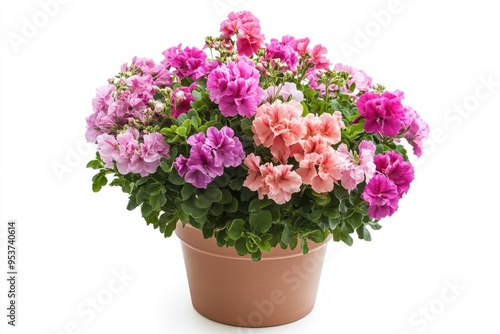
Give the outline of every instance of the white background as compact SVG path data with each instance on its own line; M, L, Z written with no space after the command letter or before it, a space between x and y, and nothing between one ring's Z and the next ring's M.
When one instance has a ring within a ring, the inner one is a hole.
M386 0L329 2L314 0L300 2L259 0L133 1L61 0L48 9L50 16L43 14L45 0L7 1L1 3L1 157L0 259L1 269L0 333L60 334L67 333L295 333L312 330L346 334L499 333L500 293L498 267L500 224L498 216L498 132L500 96L500 74L498 41L499 21L493 2L485 0L439 3L435 1ZM416 179L396 214L382 222L384 229L372 233L372 243L356 240L353 247L330 244L315 309L307 318L281 328L243 330L211 322L198 315L191 306L178 238L165 239L141 220L139 212L126 211L126 195L111 187L95 195L91 190L92 171L84 166L94 155L84 141L85 117L92 112L91 101L97 88L135 55L161 60L163 49L179 44L202 47L205 35L218 34L219 24L230 9L251 11L259 18L266 38L283 36L310 37L312 45L320 43L328 47L330 61L350 64L362 69L390 89L402 89L407 101L430 125L433 132L424 157L416 166ZM18 225L18 315L16 327L6 326L6 222L14 218ZM88 301L99 296L109 297L100 312L91 313ZM126 281L115 283L117 273L124 273ZM26 28L27 22L39 24L37 30ZM109 283L119 290L109 293Z

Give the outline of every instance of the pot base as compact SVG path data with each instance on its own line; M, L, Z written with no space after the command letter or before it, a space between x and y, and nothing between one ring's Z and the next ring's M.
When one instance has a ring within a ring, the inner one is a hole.
M305 256L299 248L292 251L275 248L269 253L263 253L261 261L253 262L249 256L239 256L233 248L218 247L214 239L204 239L200 230L194 228L188 224L184 227L179 223L175 232L181 240L192 303L196 311L207 318L220 323L242 327L264 327L281 325L293 322L306 316L313 310L325 255L327 243L317 244L310 242L310 252Z

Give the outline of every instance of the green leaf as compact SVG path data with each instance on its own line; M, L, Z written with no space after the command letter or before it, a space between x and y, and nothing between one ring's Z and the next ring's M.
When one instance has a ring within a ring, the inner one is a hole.
M257 212L250 212L250 216L249 218L250 224L253 230L257 232L265 233L266 232L271 228L272 222L272 216L270 211L264 210L265 211Z
M91 160L93 161L89 161L86 166L87 168L98 169L102 168L103 167L103 163L101 161L97 160Z
M164 204L165 204L167 200L165 194L162 192L160 192L150 196L149 200L149 204L151 205L153 211L159 211Z
M195 199L195 203L197 207L203 209L207 209L211 207L212 203L212 201L204 194L202 194Z
M242 234L244 230L245 221L241 219L234 219L229 228L227 232L227 234L232 240L236 240L240 239Z
M220 202L222 198L222 191L218 188L211 187L207 189L204 194L211 202Z
M368 241L371 241L371 235L369 231L366 227L365 225L364 225L357 228L356 231L360 240L361 239Z
M181 191L181 195L184 200L186 200L190 198L195 192L197 188L193 186L193 185L189 183L185 183Z
M290 224L286 224L284 228L282 233L281 240L284 244L289 245L291 241L293 236L293 232L289 225Z
M258 244L260 249L265 252L271 252L272 248L271 243L270 245L269 241L262 241Z
M309 250L309 246L307 240L308 239L302 239L301 246L302 253L304 254L304 255L308 253L310 249Z
M175 185L183 185L185 182L185 180L175 172L176 173L171 173L168 178L168 181Z
M261 260L261 252L258 248L257 251L256 251L251 254L252 260L252 261L256 262Z
M238 254L238 255L243 256L249 253L246 245L246 240L243 238L239 238L235 243L235 248Z
M246 238L246 247L250 253L253 253L258 251L259 249L258 245L252 238L248 238L247 240Z
M202 98L202 97L201 93L196 90L193 90L191 93L192 97L196 100L201 100Z

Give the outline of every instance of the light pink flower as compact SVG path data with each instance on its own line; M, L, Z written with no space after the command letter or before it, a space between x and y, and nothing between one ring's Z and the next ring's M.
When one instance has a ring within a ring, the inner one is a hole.
M293 193L300 192L300 187L302 183L301 177L294 171L292 171L292 165L279 165L277 166L273 166L270 170L267 165L264 167L263 180L264 185L263 189L264 189L263 193L278 204L283 204L289 201Z
M368 182L374 175L376 168L374 161L375 145L369 141L363 140L358 147L358 154L348 150L347 146L343 143L338 146L337 153L341 160L342 177L341 182L342 186L347 189L349 193L359 184L365 180Z
M301 177L304 184L309 184L314 191L318 193L327 193L333 190L335 183L340 179L342 174L341 169L341 160L333 150L329 150L321 154L313 153L307 154L300 163L297 172Z
M363 70L359 70L351 66L345 65L339 63L334 66L334 70L340 71L344 71L350 74L350 78L347 82L347 86L352 86L350 85L355 84L356 89L352 93L345 87L341 88L344 93L349 94L356 95L360 92L364 92L368 91L372 89L372 78L366 74Z
M292 100L286 103L277 100L272 104L266 103L260 106L257 110L254 121L252 125L252 130L254 134L254 140L257 145L261 144L266 147L270 148L274 158L284 164L290 155L290 146L298 142L303 138L306 133L306 127L302 119L302 105L296 101Z

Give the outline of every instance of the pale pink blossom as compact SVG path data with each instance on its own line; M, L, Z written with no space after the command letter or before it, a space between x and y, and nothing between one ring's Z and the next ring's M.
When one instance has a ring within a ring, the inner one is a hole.
M342 175L341 166L341 160L333 150L329 150L321 154L313 153L305 155L303 160L299 164L297 172L301 177L304 184L311 185L312 190L318 193L327 193L333 190L335 183L340 180Z
M354 152L348 150L347 146L343 143L337 148L337 153L341 160L342 175L341 182L342 186L347 189L349 193L359 184L365 180L368 182L374 175L376 168L374 161L375 145L369 141L363 140L358 147L358 153Z
M278 100L272 104L266 103L257 108L255 119L252 125L252 130L254 134L254 140L257 145L261 144L266 147L271 148L271 152L276 160L285 163L290 155L290 146L298 142L303 138L306 133L306 126L302 119L302 105L296 101L292 100L284 103Z
M266 165L263 175L264 190L263 193L278 204L283 204L289 201L293 193L300 192L300 188L302 184L301 177L294 171L292 171L292 165L280 165L274 166L270 169Z

